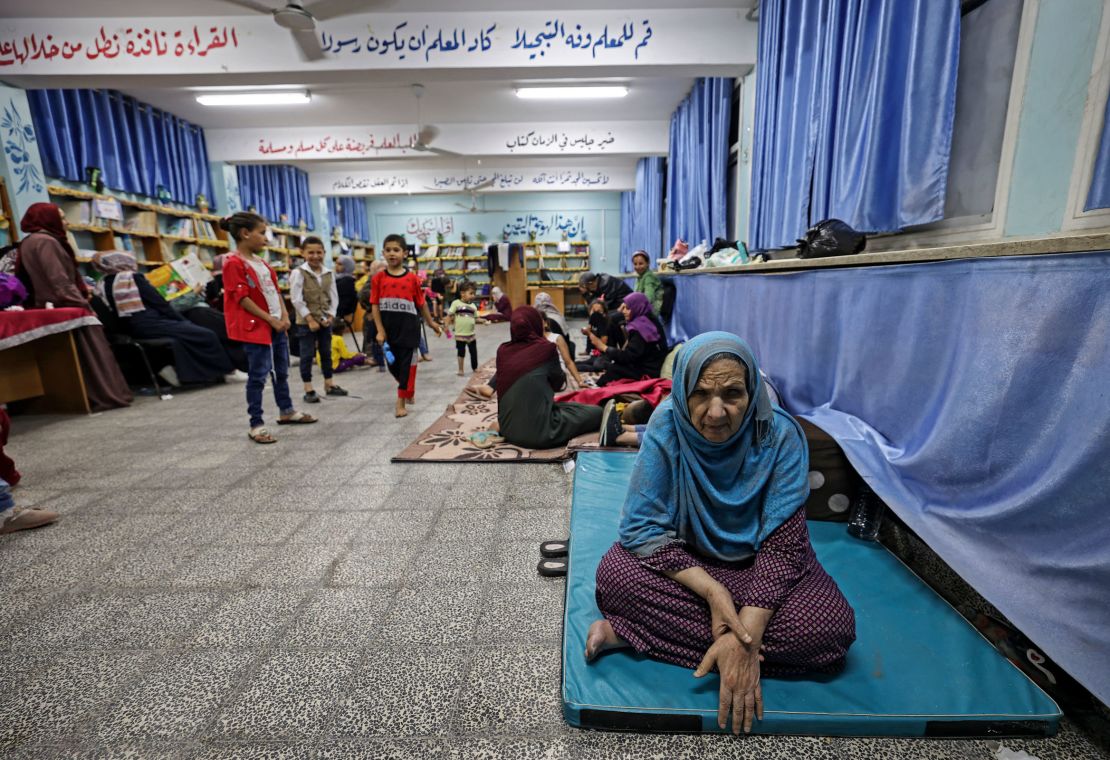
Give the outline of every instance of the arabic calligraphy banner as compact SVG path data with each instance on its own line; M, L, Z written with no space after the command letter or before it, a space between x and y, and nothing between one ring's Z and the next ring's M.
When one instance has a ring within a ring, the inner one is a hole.
M602 123L527 123L443 124L435 146L465 155L665 155L668 149L669 121L630 121ZM396 158L406 156L427 156L406 147L416 138L412 125L377 125L359 128L349 126L288 128L210 129L205 131L210 159L220 161L276 161L320 159Z
M467 173L461 172L426 170L399 172L380 171L322 172L309 174L309 188L312 195L388 195L467 192L478 185L485 185L481 192L515 192L569 190L606 190L613 191L633 189L635 185L635 167L631 165L573 170L563 168L489 169Z
M167 74L279 72L305 70L458 68L528 68L562 66L743 66L755 64L756 24L745 19L742 9L688 9L640 11L575 11L562 14L511 11L493 12L354 14L316 25L326 57L318 62L305 62L291 36L263 14L221 17L0 19L0 71L31 75Z

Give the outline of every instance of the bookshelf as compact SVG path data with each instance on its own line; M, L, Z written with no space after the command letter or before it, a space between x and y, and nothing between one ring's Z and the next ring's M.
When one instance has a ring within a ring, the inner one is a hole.
M590 271L590 243L586 241L571 241L569 253L557 253L558 242L538 241L521 242L525 253L525 268L528 286L543 282L575 284L578 273ZM465 277L479 285L490 283L487 266L489 242L477 243L440 243L435 256L423 256L417 259L422 269L434 270L442 267L448 276ZM541 280L540 273L543 268L554 279L547 281Z
M108 250L123 250L133 253L140 264L149 267L161 266L190 252L195 252L199 260L210 268L214 257L230 250L227 232L218 228L219 215L123 198L50 184L46 189L53 200L60 208L70 230L76 233L84 233L91 237L93 247L78 246L78 260L84 263L91 259L90 253ZM114 205L118 212L105 217L97 214Z

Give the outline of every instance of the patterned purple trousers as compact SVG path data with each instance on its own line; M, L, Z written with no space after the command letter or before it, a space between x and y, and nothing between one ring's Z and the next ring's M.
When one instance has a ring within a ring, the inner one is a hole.
M802 510L765 541L759 552L770 551L770 557L743 564L724 563L693 554L681 543L673 543L644 560L615 543L601 560L597 572L596 598L599 609L618 635L643 655L692 669L696 668L712 642L710 610L706 601L663 573L699 565L731 591L736 607L757 606L774 610L763 635L763 675L793 675L816 672L835 673L844 667L846 652L855 639L855 622L853 610L833 580L818 563L809 543ZM774 552L775 544L788 546L793 552Z

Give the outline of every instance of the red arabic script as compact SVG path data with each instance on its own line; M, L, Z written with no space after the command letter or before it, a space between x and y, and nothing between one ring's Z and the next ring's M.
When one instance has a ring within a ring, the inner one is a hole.
M183 29L161 29L129 27L110 34L103 25L92 39L58 39L52 34L43 35L31 34L18 39L0 40L0 66L22 66L37 61L70 60L82 53L87 60L126 58L138 59L166 57L204 57L225 47L238 48L237 32L234 26L211 27L204 31L196 25Z

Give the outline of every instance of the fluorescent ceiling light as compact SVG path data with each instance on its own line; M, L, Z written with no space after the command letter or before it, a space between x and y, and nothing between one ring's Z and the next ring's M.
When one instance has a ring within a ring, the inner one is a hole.
M616 98L625 97L630 89L625 85L587 86L556 86L524 86L515 88L516 96L523 99L552 100L593 99Z
M310 102L310 93L304 89L298 91L226 92L217 94L209 93L197 96L195 101L205 106L257 106L306 104Z

